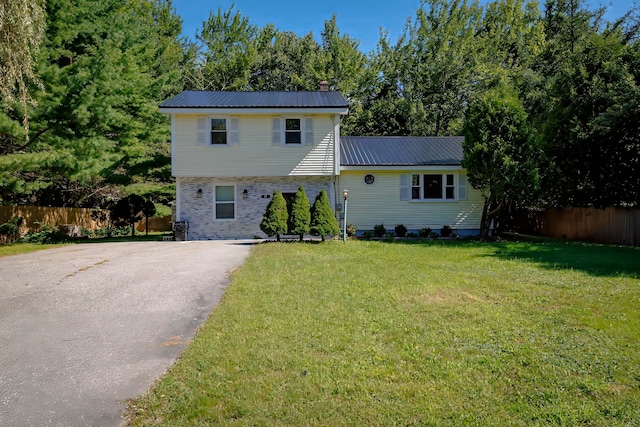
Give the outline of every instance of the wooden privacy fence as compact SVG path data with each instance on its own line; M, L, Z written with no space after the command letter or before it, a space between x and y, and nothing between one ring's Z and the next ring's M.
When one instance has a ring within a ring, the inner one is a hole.
M91 218L91 209L79 208L50 207L28 206L0 206L0 223L3 223L14 217L19 216L23 218L24 222L21 230L23 233L39 231L41 225L57 226L71 224L87 229L92 230L100 228L104 226L103 224L95 221Z
M640 209L612 208L603 209L589 208L569 208L565 209L553 209L545 211L526 211L521 219L520 228L522 232L535 234L548 237L591 242L636 246L640 246Z
M154 217L148 218L148 230L153 231L164 232L172 230L171 215L160 217ZM147 219L143 219L136 224L136 229L140 232L145 232L146 228L146 223Z
M49 207L29 206L0 206L0 224L4 223L14 217L19 216L23 218L24 222L21 228L21 233L34 232L39 231L41 225L58 226L72 225L78 228L83 228L89 230L94 230L106 226L106 223L94 221L91 216L92 209L80 208ZM171 231L171 216L149 218L149 231ZM136 224L136 228L140 231L145 231L145 218Z

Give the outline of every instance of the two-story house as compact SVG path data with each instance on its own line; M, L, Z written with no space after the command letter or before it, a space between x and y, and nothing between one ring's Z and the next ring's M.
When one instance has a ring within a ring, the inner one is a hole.
M466 186L466 176L460 164L462 157L462 138L396 137L340 137L340 116L348 113L348 102L337 92L328 91L322 84L319 92L222 92L186 91L160 104L160 111L170 115L172 130L172 173L176 178L176 220L189 222L189 239L204 239L265 237L258 227L274 189L279 191L291 198L302 184L311 203L322 189L326 190L338 214L342 206L342 188L350 189L348 220L362 231L382 223L390 229L400 223L412 231L426 226L436 229L448 224L460 234L474 234L479 228L482 202L480 193Z

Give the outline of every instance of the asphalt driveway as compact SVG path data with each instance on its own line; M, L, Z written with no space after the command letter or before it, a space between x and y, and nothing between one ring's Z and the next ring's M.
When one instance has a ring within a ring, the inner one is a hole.
M157 242L80 244L22 255L0 258L0 426L117 426L122 423L121 414L127 400L144 393L173 362L220 299L228 282L228 273L243 262L253 241L203 241L199 242Z

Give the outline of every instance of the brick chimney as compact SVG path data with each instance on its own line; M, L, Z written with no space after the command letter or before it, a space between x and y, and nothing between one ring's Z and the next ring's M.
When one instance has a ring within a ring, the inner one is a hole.
M325 92L329 91L329 85L327 81L326 80L322 80L320 83L320 90L321 92Z

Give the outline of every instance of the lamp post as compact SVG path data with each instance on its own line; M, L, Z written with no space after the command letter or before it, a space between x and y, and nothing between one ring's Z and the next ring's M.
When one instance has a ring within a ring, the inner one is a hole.
M347 228L347 217L348 197L349 191L346 189L343 190L344 205L344 209L343 230L343 240L346 244L347 234L346 230Z

